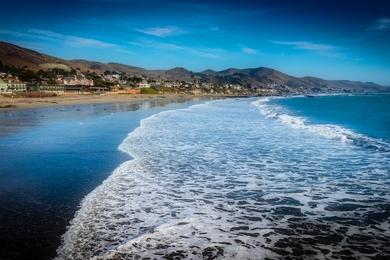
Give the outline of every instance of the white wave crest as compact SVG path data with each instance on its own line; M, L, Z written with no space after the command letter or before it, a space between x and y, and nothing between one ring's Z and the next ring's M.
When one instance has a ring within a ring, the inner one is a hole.
M296 242L285 248L288 241L327 235L334 226L333 222L324 222L323 217L341 217L349 219L363 219L363 214L378 211L379 206L371 202L381 193L380 204L390 200L389 190L384 181L388 179L388 162L360 149L341 149L338 142L318 142L318 137L304 132L308 142L302 142L302 137L281 124L277 124L261 116L247 99L214 101L184 109L162 112L142 120L140 126L128 135L118 148L122 151L130 154L134 159L123 163L98 187L83 200L79 209L63 237L63 244L58 250L58 259L179 259L276 259L282 254L291 254L295 245L306 244L312 255L306 259L325 259L324 250L330 247L320 241L312 245ZM363 227L370 236L367 240L381 251L389 250L384 245L390 231L378 232L377 224ZM358 210L337 211L339 197L355 203ZM339 223L350 236L361 231L346 224ZM349 244L339 244L330 249L338 253ZM355 250L353 254L361 254Z
M385 142L359 134L351 130L337 125L329 124L314 124L309 122L307 118L296 116L290 115L286 110L279 106L275 105L270 105L271 98L267 97L268 98L262 98L252 103L254 105L258 108L261 114L268 118L273 118L284 124L288 125L293 128L298 129L303 129L313 133L315 133L327 138L351 143L368 148L369 148L384 152L390 152L389 144Z

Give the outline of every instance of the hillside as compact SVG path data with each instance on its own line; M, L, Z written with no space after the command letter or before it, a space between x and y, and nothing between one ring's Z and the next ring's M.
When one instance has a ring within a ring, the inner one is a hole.
M173 81L183 81L192 82L196 81L209 83L218 85L229 84L239 84L248 88L265 88L282 87L287 86L292 89L296 89L303 92L319 92L330 91L334 92L345 91L388 91L389 88L370 82L362 82L343 80L326 80L314 77L295 77L270 68L263 67L242 69L230 68L222 71L206 70L202 72L193 72L183 68L179 67L167 70L148 70L138 67L115 63L104 63L95 61L81 60L65 60L47 55L28 49L5 42L0 42L0 60L3 65L8 65L18 67L25 67L34 71L49 69L54 67L64 69L79 69L84 72L89 71L101 74L107 71L113 71L122 72L134 76L145 76L154 79L163 79Z

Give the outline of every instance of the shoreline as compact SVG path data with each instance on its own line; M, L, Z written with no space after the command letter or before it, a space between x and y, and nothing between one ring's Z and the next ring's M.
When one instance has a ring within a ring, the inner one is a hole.
M71 94L67 95L62 95L54 97L34 98L24 98L26 97L14 98L0 96L0 111L6 111L39 108L49 107L66 106L90 104L119 103L134 102L139 102L151 100L164 100L179 99L206 98L208 97L213 98L222 98L237 97L233 95L220 95L222 94L214 95L205 95L167 94L149 95L145 94L133 95L109 94L103 95L90 95Z
M3 112L0 125L12 133L11 139L0 127L0 154L13 154L6 160L0 161L3 177L0 189L3 196L0 206L6 210L3 214L4 225L0 229L1 233L10 235L3 239L3 248L0 255L20 258L53 259L56 255L56 251L61 244L61 239L84 197L94 190L106 180L119 165L130 159L128 155L118 150L118 144L121 144L128 134L138 127L142 120L154 114L171 109L184 108L196 97L191 95L152 96L145 95L137 98L123 97L100 98L105 96L66 99L66 102L45 104L46 108L35 102L29 103L29 107L9 108L16 113ZM13 169L15 165L27 173L14 175ZM20 143L9 143L8 140L15 140L20 138L29 141ZM20 131L38 126L39 131ZM143 108L142 103L151 103ZM34 111L35 108L44 108L40 111ZM60 110L55 107L65 105ZM116 102L124 105L115 106ZM29 185L24 185L27 179Z

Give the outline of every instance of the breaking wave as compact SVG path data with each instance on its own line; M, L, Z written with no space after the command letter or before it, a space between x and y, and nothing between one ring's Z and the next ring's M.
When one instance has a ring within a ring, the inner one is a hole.
M184 109L162 112L146 119L120 144L119 149L131 155L134 159L121 164L106 181L84 198L79 209L63 237L63 242L58 251L57 259L274 259L286 257L293 259L330 259L344 256L369 258L390 256L390 250L387 244L390 238L390 192L388 188L390 176L390 162L379 153L370 150L356 149L348 145L344 146L330 139L320 138L308 131L300 131L261 116L250 100L241 99L209 102Z
M277 119L279 121L293 128L302 129L315 133L330 139L339 140L345 142L350 142L354 144L365 148L372 149L382 152L390 152L390 144L386 142L377 139L371 138L361 134L356 133L348 129L337 125L327 124L316 124L310 123L308 119L303 117L291 115L286 109L280 106L274 104L270 104L271 98L267 97L258 100L253 103L265 117Z

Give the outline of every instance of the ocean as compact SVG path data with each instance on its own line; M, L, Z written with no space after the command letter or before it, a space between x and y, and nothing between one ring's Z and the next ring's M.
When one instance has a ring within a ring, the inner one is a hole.
M130 131L138 127L141 120L161 111L182 108L200 102L199 100L152 100L141 102L136 100L126 103L62 106L46 108L6 111L0 111L0 259L53 259L56 255L56 249L61 245L61 236L77 210L82 199L105 180L118 165L130 159L129 155L118 150L117 147Z
M385 95L292 97L284 98L251 98L216 100L160 112L141 120L140 126L135 129L119 144L118 149L133 158L120 164L105 181L85 197L62 239L62 244L58 249L57 259L118 259L167 258L212 259L216 258L239 259L390 259L390 221L390 95ZM97 146L100 140L93 140Z

